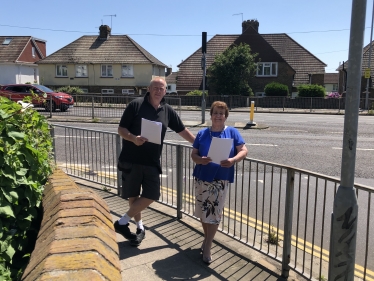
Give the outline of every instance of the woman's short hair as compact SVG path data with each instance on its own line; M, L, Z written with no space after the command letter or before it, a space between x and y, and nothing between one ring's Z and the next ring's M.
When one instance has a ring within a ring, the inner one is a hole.
M225 117L226 119L229 115L229 111L228 107L226 103L222 101L216 101L212 103L210 110L210 114L212 117L214 107L221 108L219 109L224 109L225 111Z

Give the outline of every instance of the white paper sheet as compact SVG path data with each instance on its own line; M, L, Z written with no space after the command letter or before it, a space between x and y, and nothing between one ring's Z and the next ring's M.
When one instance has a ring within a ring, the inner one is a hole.
M227 138L219 138L213 137L212 140L208 153L208 157L210 157L211 158L213 163L220 164L221 161L229 158L229 155L232 147L233 141L233 139Z
M162 123L160 122L151 121L146 119L142 118L141 125L141 136L147 138L149 143L150 142L157 144L161 144L161 139Z

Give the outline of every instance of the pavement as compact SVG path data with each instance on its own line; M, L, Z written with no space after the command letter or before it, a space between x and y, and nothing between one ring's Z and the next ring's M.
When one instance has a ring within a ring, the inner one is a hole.
M308 280L291 270L289 278L285 279L281 277L281 263L255 250L225 234L217 232L212 249L213 261L209 266L202 261L200 249L203 239L203 232L200 222L186 215L179 221L176 217L176 210L166 205L156 202L141 213L146 232L146 236L140 246L136 247L131 246L129 242L120 235L116 233L119 250L122 280L150 281L163 280L173 281L178 280L252 280L256 281L295 280ZM128 210L128 201L122 198L116 194L117 190L104 190L100 185L83 180L73 178L80 187L94 189L107 203L111 211L113 222L122 216ZM133 220L130 224L130 230L135 231L136 226Z

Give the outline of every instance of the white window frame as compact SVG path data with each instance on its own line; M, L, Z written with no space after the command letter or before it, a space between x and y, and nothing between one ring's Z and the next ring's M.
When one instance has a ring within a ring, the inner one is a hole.
M101 89L101 93L104 94L114 94L114 89Z
M257 72L256 76L259 77L274 77L278 76L278 63L276 62L258 62L257 65Z
M35 47L32 47L32 57L33 57L37 56L35 54Z
M79 77L88 77L88 70L87 65L83 64L76 65L76 71L75 69L76 75L74 76Z
M56 65L56 77L68 77L68 70L66 65Z
M132 64L123 64L121 70L121 77L134 77L133 66Z
M101 67L101 77L113 77L113 66L110 64L102 64Z
M338 84L333 84L332 87L332 91L336 92L337 90L338 92Z

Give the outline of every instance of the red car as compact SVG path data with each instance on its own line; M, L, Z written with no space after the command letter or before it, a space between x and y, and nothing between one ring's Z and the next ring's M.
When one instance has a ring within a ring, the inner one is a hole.
M0 88L0 95L8 98L16 102L21 101L28 96L32 96L32 92L38 96L32 98L32 104L36 107L44 107L49 112L50 108L51 98L52 100L52 111L55 111L56 109L60 109L60 111L66 111L74 106L74 101L72 96L68 94L59 92L55 92L51 89L45 86L36 84L14 84L10 85L2 85Z

